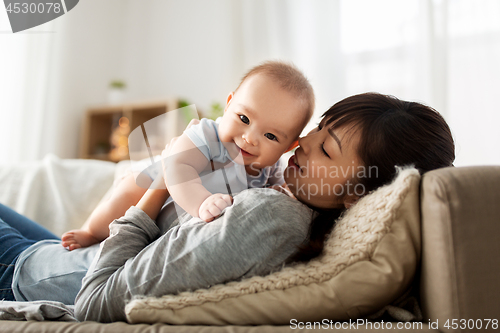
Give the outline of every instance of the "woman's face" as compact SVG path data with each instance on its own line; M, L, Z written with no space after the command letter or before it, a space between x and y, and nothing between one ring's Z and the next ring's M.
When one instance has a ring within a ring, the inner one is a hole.
M356 185L352 182L364 167L361 163L356 152L359 142L359 132L348 125L335 129L325 125L326 122L324 118L317 128L313 130L306 136L299 139L299 146L289 161L284 174L286 183L295 197L302 202L311 206L324 209L348 207L364 194L364 187L360 184Z

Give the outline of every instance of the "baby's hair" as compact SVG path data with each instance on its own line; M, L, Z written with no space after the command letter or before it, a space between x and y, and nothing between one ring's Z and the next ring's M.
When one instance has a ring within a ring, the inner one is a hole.
M305 102L305 107L307 114L306 123L310 120L313 114L315 106L315 98L313 89L309 81L305 76L294 64L286 62L273 60L275 61L266 61L250 69L243 77L236 91L246 79L254 75L261 74L266 75L274 80L286 91L291 93L296 96L304 102Z

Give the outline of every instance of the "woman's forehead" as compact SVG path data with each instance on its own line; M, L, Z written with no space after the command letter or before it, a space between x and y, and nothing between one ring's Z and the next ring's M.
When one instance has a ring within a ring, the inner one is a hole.
M337 119L332 119L332 117L323 117L320 123L320 127L328 127L328 130L334 132L338 136L341 141L347 145L354 140L358 144L361 134L360 125L353 121L347 122L343 121L342 122L343 118Z
M353 158L358 156L358 149L360 140L360 136L358 131L351 127L347 126L341 126L341 127L330 130L338 137L343 153L349 155Z

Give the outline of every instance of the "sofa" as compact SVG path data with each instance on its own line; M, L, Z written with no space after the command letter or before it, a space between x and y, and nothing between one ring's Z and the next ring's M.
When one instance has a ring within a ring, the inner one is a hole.
M420 226L418 265L411 279L411 293L417 297L422 316L420 321L394 322L387 329L387 316L369 317L363 313L363 318L372 318L372 322L359 325L355 316L333 325L314 326L313 321L282 325L223 325L176 325L161 323L131 323L120 322L105 324L90 322L32 321L0 320L0 332L202 332L272 332L305 331L316 329L333 329L349 332L375 332L397 329L406 331L433 332L497 331L500 318L500 175L500 166L477 166L473 167L453 167L436 170L425 174L419 181L419 186L412 190L417 198L419 208L414 215ZM0 166L0 181L5 184L0 191L0 201L25 214L59 234L66 230L79 226L113 183L118 168L114 163L71 160L60 160L52 155L36 165ZM64 197L52 193L54 183L63 184ZM89 202L84 210L79 203L83 196ZM41 204L40 196L51 201L54 205ZM68 221L65 226L53 221ZM90 178L95 179L95 183L88 182Z

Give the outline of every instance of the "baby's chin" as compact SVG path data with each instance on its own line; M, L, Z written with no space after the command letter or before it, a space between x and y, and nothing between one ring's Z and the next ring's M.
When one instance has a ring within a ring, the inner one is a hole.
M258 175L265 166L261 166L259 163L255 163L255 162L253 163L247 163L245 164L245 168L248 174L253 175Z

